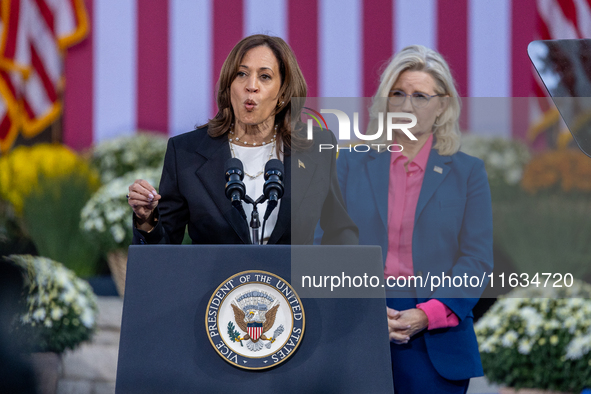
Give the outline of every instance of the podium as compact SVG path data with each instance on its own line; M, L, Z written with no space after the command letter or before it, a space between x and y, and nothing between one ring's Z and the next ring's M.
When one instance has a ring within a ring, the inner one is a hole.
M255 270L267 271L291 282L293 256L318 256L318 264L332 266L356 264L361 272L383 272L380 248L367 246L330 246L236 245L138 245L129 247L129 253L117 372L116 393L236 393L240 392L271 393L393 393L393 387L386 315L386 304L384 298L300 298L305 314L305 330L298 347L289 359L274 367L262 370L241 369L224 360L211 345L205 323L206 312L213 293L226 279L242 271Z

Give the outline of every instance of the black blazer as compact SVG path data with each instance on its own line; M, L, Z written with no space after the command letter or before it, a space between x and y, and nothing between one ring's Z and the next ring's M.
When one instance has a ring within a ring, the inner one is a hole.
M161 198L156 212L157 226L149 233L134 228L133 244L182 243L186 225L193 244L238 244L249 243L249 226L225 196L225 163L231 156L227 136L211 138L205 127L169 139L159 191ZM284 164L285 168L285 192L280 205L277 222L269 240L268 244L312 244L315 227L319 220L324 232L322 244L358 244L358 229L346 212L336 173L336 155L334 150L319 151L319 144L331 144L336 147L336 140L331 131L318 131L314 133L313 146L303 151L285 152ZM247 194L256 199L263 191L254 192L247 190Z

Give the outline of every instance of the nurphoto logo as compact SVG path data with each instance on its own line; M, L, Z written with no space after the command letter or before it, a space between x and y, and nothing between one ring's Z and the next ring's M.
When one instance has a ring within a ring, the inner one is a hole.
M359 112L353 112L353 131L354 135L358 140L367 141L375 141L381 138L384 131L384 118L386 122L387 141L393 141L393 130L401 130L409 139L417 141L417 138L408 130L417 124L417 119L414 114L402 112L388 112L384 115L382 112L378 113L378 130L372 134L364 134L359 131ZM327 122L321 114L335 114L338 120L338 140L342 142L345 141L351 141L351 122L349 116L343 111L336 109L321 109L319 112L307 107L303 108L309 111L303 113L313 118L307 120L307 140L313 140L313 119L321 129L327 128ZM386 149L391 152L400 152L404 148L398 144L375 144L363 144L349 145L345 147L331 144L319 144L319 151L336 149L337 151L342 150L353 150L356 152L367 152L373 147L379 151L382 149ZM409 120L409 122L399 123L403 120Z

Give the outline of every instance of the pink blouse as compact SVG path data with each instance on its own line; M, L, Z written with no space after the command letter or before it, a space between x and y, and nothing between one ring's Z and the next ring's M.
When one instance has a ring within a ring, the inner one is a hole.
M391 154L390 172L388 198L388 248L384 273L385 278L390 276L397 277L401 276L408 277L414 275L412 255L412 237L414 228L415 212L430 151L432 147L433 139L432 134L414 159L407 164L408 171L404 168L408 160L401 152L395 152ZM425 312L429 321L428 330L456 326L460 323L457 317L447 306L438 300L432 299L424 303L418 304L417 307Z

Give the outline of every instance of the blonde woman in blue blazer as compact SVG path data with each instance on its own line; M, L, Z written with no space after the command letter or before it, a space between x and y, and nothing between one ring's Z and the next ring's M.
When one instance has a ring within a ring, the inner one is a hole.
M381 82L373 101L367 135L378 129L379 117L388 112L409 112L417 117L417 125L410 129L416 141L400 131L395 133L395 141L375 141L385 145L365 153L341 150L337 165L338 177L349 215L359 228L360 244L381 245L385 264L385 275L426 277L436 275L479 277L492 271L492 215L490 191L483 161L458 151L460 146L459 118L460 108L457 92L448 65L439 53L422 46L411 46L404 49L393 58L381 77ZM481 287L439 288L432 292L429 288L392 288L387 301L395 393L466 393L470 378L483 375L473 324L472 310L486 284ZM384 146L396 143L404 147L402 152L389 152Z

